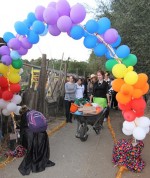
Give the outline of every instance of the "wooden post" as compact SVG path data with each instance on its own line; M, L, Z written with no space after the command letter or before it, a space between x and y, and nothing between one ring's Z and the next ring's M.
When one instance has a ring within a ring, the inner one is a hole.
M46 67L46 54L42 54L41 68L40 73L39 79L38 92L38 97L37 110L43 113L44 115L45 107L44 109L45 103L45 92L46 78L47 74Z

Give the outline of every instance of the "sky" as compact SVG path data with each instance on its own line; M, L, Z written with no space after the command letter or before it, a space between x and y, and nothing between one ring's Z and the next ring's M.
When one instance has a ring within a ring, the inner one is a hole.
M91 52L92 51L84 47L83 43L83 39L78 40L74 40L71 38L65 33L61 33L59 36L55 37L51 35L49 33L45 36L40 37L40 41L31 48L25 56L22 56L23 59L29 59L27 60L36 59L42 56L42 54L46 54L48 59L54 58L57 59L61 59L64 52L64 60L65 60L69 57L78 61L87 61ZM14 27L15 22L20 21L22 21L26 19L29 12L35 12L36 7L40 5L47 7L48 4L53 1L57 2L59 0L4 0L2 4L1 3L0 18L0 37L3 37L4 32L11 32L15 34L16 34ZM67 0L71 6L75 5L76 3L80 3L84 5L86 4L91 7L95 8L96 6L95 0ZM89 19L93 19L93 18L92 14L87 14L85 20L80 24L86 24L86 23Z

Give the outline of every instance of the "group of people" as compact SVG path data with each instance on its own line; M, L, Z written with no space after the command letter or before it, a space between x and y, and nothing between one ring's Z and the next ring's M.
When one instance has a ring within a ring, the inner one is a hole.
M75 99L77 99L86 98L89 102L93 103L92 102L99 104L102 108L108 107L117 109L118 105L117 101L116 100L116 94L113 90L111 86L113 81L110 77L109 73L107 72L102 71L98 71L96 75L95 74L91 74L90 78L87 79L87 81L84 81L80 78L78 78L75 82L75 78L72 76L70 76L68 82L65 83L65 99L64 97L65 102L66 122L72 122L72 115L70 112L71 103L75 101Z

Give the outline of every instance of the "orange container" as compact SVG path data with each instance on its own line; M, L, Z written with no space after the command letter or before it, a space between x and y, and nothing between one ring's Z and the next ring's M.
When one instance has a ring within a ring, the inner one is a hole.
M71 103L70 112L74 113L75 112L77 111L79 106L74 103Z
M84 104L84 106L92 106L92 104L91 103L88 103Z

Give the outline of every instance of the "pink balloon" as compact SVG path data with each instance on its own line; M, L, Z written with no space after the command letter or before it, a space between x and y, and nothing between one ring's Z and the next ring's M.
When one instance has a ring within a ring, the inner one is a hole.
M56 8L56 2L50 2L48 5L48 7L51 7Z
M8 45L8 47L13 49L16 50L20 49L21 45L21 43L17 38L13 38L11 39L10 39L7 45Z
M63 15L69 16L70 14L70 4L65 0L59 0L56 5L56 9L59 14L59 16L65 16Z
M23 48L28 49L32 48L32 44L30 43L26 37L24 37L20 39L21 43Z
M72 7L70 13L70 17L73 23L78 24L76 23L80 23L85 19L86 15L86 11L83 5L82 5L78 3Z
M56 24L59 17L59 15L57 11L55 11L57 10L52 7L47 7L49 8L46 8L43 14L44 21L48 24L51 25L55 25Z
M10 50L8 46L1 46L0 49L0 55L9 55L10 54Z
M43 21L44 21L43 16L43 15L45 8L44 6L37 6L35 10L35 16L38 20Z
M118 38L118 33L116 29L111 28L107 30L104 34L104 40L108 43L110 44L115 43Z
M70 18L71 17L66 16L62 16L58 19L57 24L57 26L60 31L63 32L69 32L72 26L72 22Z
M54 36L58 36L61 32L58 28L57 25L49 25L48 30L50 34Z
M2 63L5 65L9 66L12 62L12 60L10 56L8 55L3 55L1 58Z
M20 55L24 55L27 54L28 51L29 50L22 47L18 50L18 52Z

